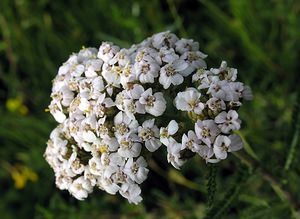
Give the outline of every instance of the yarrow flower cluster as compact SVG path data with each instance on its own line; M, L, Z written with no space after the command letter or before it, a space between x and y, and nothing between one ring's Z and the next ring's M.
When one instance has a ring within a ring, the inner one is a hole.
M242 140L232 131L240 129L241 123L237 111L242 104L242 99L249 100L253 97L250 88L237 81L237 69L228 67L226 62L222 62L220 67L208 70L204 59L208 56L199 50L199 44L191 39L179 39L176 35L169 32L161 32L128 49L122 49L110 42L103 42L99 49L93 48L85 48L74 54L59 68L58 73L54 80L49 108L50 112L59 124L51 133L45 153L45 157L55 173L57 187L63 190L68 190L76 199L83 200L97 187L111 194L119 193L131 203L137 204L142 200L140 184L146 180L149 171L145 155L157 151L163 144L167 149L167 159L175 168L179 169L187 159L186 153L198 155L208 162L217 162L226 158L228 152L236 151L242 148Z

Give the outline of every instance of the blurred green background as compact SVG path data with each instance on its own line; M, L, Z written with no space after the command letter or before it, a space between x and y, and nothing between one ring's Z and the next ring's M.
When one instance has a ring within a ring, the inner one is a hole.
M232 218L299 218L300 182L300 152L299 147L300 125L299 94L300 84L300 0L258 0L254 1L244 0L209 1L183 0L152 1L140 0L92 0L88 1L70 0L61 1L41 0L0 0L0 197L0 218L76 218ZM76 52L83 46L99 47L102 41L111 41L123 47L127 47L163 30L170 30L182 37L192 38L199 42L201 50L209 55L207 62L209 67L218 67L222 60L227 60L229 65L238 68L240 80L251 86L255 97L253 101L245 104L240 111L243 124L241 134L248 143L247 152L254 162L245 161L242 157L233 156L214 167L209 166L199 159L194 158L186 164L179 173L166 163L166 158L157 153L151 162L151 172L142 189L144 201L138 206L128 204L126 200L118 196L112 196L100 191L92 193L86 201L77 201L66 192L55 189L54 174L44 159L43 154L49 134L56 124L50 114L44 112L50 102L51 82L57 72L58 68L72 52Z

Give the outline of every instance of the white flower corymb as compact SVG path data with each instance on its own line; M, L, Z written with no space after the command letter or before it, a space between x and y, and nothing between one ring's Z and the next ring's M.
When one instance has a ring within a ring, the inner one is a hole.
M60 68L53 82L49 111L59 124L51 133L44 156L46 160L55 173L55 183L59 189L68 190L76 199L83 200L92 192L95 187L114 195L118 193L132 203L137 204L142 201L140 185L147 179L149 170L147 162L151 154L158 150L162 144L166 146L167 154L167 161L178 169L189 159L194 155L198 155L207 163L216 163L226 158L229 152L240 150L243 146L241 138L231 132L240 129L240 122L237 109L242 106L243 100L251 100L253 96L250 88L237 80L237 69L228 67L224 60L218 68L206 69L205 54L199 50L199 43L189 39L180 39L173 33L167 31L156 34L129 48L121 48L109 42L103 42L98 49L94 48L83 48L77 53L72 54Z

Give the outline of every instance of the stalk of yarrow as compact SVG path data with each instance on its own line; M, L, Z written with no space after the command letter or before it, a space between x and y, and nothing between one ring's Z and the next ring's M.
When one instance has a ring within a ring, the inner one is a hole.
M76 199L83 200L97 187L111 194L119 193L131 203L137 204L142 200L140 185L147 179L148 169L145 154L154 152L162 146L166 148L168 162L178 169L193 155L199 155L208 163L215 163L227 158L229 152L240 150L243 146L241 138L232 132L241 128L241 122L237 111L242 104L242 100L252 100L252 94L250 88L237 80L237 69L228 67L226 62L222 61L220 67L208 69L204 59L208 56L199 50L199 43L189 39L179 39L175 34L168 32L162 32L148 38L142 42L127 49L122 49L109 42L103 42L99 49L93 48L84 48L77 53L71 55L67 61L59 68L58 73L54 80L49 108L51 113L59 124L51 133L44 156L55 172L56 182L57 187L63 190L68 190Z

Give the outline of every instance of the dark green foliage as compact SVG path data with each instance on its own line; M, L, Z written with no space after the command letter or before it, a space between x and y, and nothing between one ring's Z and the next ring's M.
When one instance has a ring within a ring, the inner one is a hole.
M247 0L169 0L165 1L127 0L54 1L48 0L0 0L0 182L0 218L147 218L247 218L256 219L299 218L300 176L299 136L300 132L300 79L299 75L300 63L300 1L294 0L251 1ZM76 52L83 46L98 47L102 41L111 41L123 47L136 43L156 32L169 29L182 37L193 38L200 43L201 50L209 55L207 62L209 67L218 67L222 60L228 60L228 65L238 68L240 79L253 88L254 100L243 104L240 111L240 116L243 121L241 133L248 142L259 162L249 163L247 168L238 161L243 158L230 155L227 160L210 167L196 156L185 164L180 172L174 171L166 161L164 147L155 154L147 182L142 186L144 202L137 206L129 204L119 196L112 196L100 191L94 193L84 202L77 201L66 192L58 190L55 186L53 172L44 160L43 155L50 131L57 125L49 114L44 112L50 100L51 82L59 67L72 52ZM267 171L273 178L268 178L262 170ZM208 194L204 188L208 185Z

